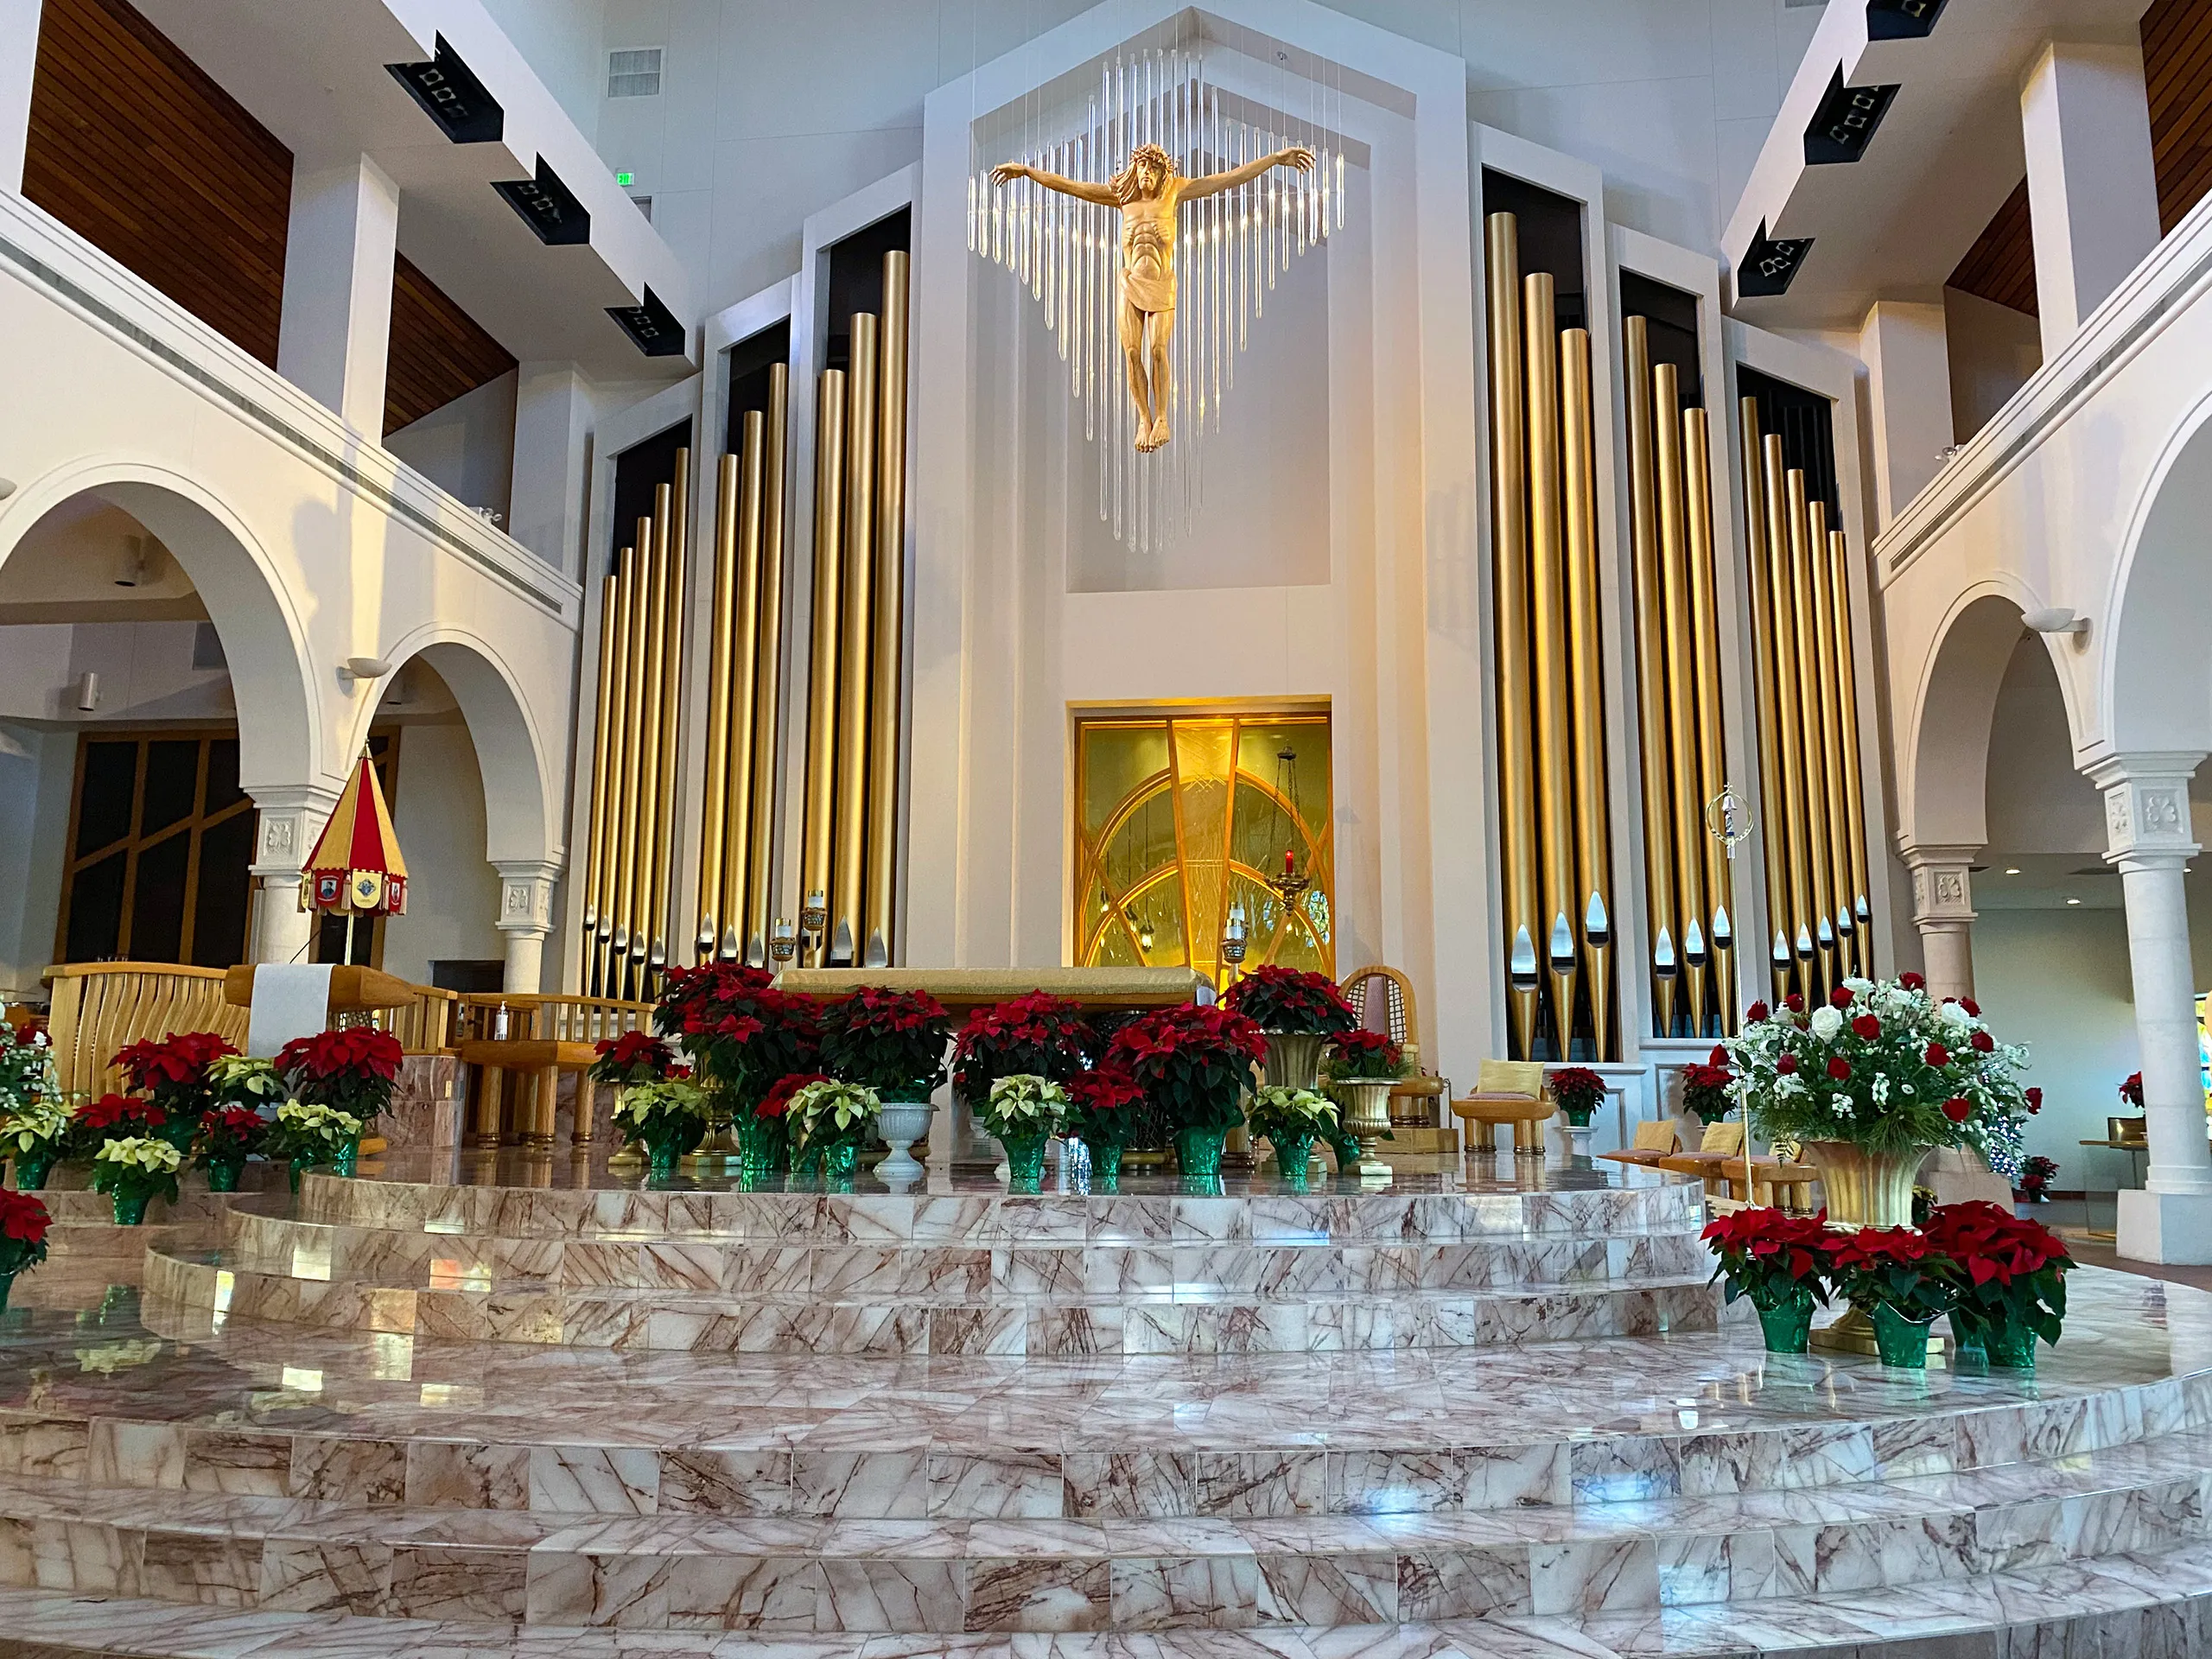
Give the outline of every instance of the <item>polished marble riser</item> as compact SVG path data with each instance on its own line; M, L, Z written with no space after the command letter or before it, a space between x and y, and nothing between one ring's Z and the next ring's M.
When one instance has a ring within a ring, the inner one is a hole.
M310 1171L304 1175L297 1214L307 1221L340 1225L524 1239L624 1235L634 1239L678 1237L735 1241L987 1245L1011 1243L1218 1243L1271 1240L1443 1243L1559 1235L1611 1236L1701 1225L1703 1189L1694 1182L1555 1192L1279 1193L1225 1197L1011 1194L1003 1192L918 1194L538 1189L346 1179Z
M1522 1508L1480 1516L1269 1516L1077 1522L1026 1513L1021 1485L995 1484L992 1518L861 1521L686 1515L671 1510L626 1519L417 1507L366 1510L302 1500L87 1489L18 1476L0 1501L0 1583L88 1594L142 1595L200 1605L568 1625L908 1632L1169 1627L1183 1624L1342 1625L1478 1617L1616 1613L1901 1587L2203 1541L2212 1437L2197 1434L2053 1463L1813 1493L1648 1502L1602 1513ZM486 1469L454 1463L442 1475L457 1484L491 1478Z
M1190 1300L1222 1292L1268 1295L1497 1289L1710 1274L1713 1257L1694 1229L1606 1238L1555 1236L1446 1243L1338 1243L1327 1237L1193 1243L850 1243L804 1241L735 1244L702 1239L511 1238L318 1224L239 1208L225 1218L225 1249L293 1274L429 1289L488 1281L491 1288L524 1280L543 1289L626 1288L948 1302L1034 1297L1127 1296L1140 1300Z
M422 1288L296 1276L287 1263L199 1260L153 1249L146 1255L143 1285L148 1297L243 1318L456 1340L491 1340L667 1351L1001 1357L1303 1352L1475 1346L1713 1330L1719 1317L1719 1294L1699 1277L1562 1286L1483 1294L1446 1290L1255 1296L1211 1290L1190 1301L1057 1296L968 1302L920 1302L907 1297L833 1302L816 1295L624 1289Z

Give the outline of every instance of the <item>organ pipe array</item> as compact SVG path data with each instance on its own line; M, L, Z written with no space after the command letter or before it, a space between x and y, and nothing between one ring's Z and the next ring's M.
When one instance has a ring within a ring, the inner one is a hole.
M852 315L849 368L823 372L818 401L806 762L800 872L804 894L823 894L828 921L817 952L817 963L886 965L893 947L898 785L903 697L904 556L908 255L896 249L883 256L883 313Z
M1760 733L1769 910L1774 930L1770 952L1774 993L1821 996L1845 976L1873 974L1866 846L1864 788L1858 741L1847 537L1827 524L1827 505L1809 492L1803 469L1788 466L1780 435L1763 435L1758 399L1746 397L1741 403L1746 523Z
M1647 898L1649 912L1656 1035L1702 1034L1734 1029L1732 895L1726 845L1706 824L1726 788L1708 423L1703 408L1684 408L1679 366L1653 362L1648 320L1632 315L1624 321L1630 508Z
M1536 1058L1540 1034L1548 1037L1554 1057L1567 1058L1580 1031L1598 1059L1613 1058L1611 918L1600 657L1599 548L1590 339L1586 329L1557 327L1554 277L1544 272L1521 273L1516 216L1499 212L1486 219L1493 544L1505 946L1512 1039L1521 1058Z
M701 835L695 948L699 956L766 965L770 922L781 678L785 458L788 366L778 362L768 367L766 408L742 415L739 450L720 457L704 771L701 793Z
M634 537L602 583L600 664L584 917L587 980L594 995L648 997L668 963L675 823L690 453L677 450L672 481L656 487L653 514L638 520Z

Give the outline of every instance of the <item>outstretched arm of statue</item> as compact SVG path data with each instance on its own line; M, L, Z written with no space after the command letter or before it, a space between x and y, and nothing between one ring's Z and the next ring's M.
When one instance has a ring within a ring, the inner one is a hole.
M1071 180L1021 162L1004 162L994 168L990 175L993 185L1001 187L1016 179L1027 178L1048 189L1088 202L1108 207L1119 207L1119 200L1107 185Z
M1275 166L1287 166L1302 173L1312 170L1316 163L1313 151L1302 146L1292 146L1232 168L1191 180L1181 188L1180 196L1185 200L1205 197L1236 188L1256 179Z

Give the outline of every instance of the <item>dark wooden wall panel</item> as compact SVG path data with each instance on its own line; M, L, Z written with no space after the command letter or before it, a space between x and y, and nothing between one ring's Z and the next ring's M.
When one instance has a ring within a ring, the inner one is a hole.
M404 256L396 260L384 431L389 434L517 367L517 359Z
M29 118L24 195L265 364L276 363L292 168L290 151L124 0L44 0Z
M2024 179L1988 224L1949 278L1946 285L2032 315L2038 315L2027 183Z

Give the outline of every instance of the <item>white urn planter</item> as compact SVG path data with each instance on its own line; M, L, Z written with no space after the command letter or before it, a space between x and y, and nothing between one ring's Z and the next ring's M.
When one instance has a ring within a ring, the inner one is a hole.
M877 1120L878 1131L890 1152L875 1167L876 1177L895 1189L913 1184L925 1175L925 1166L911 1154L911 1145L927 1137L935 1107L927 1098L918 1101L883 1100Z

